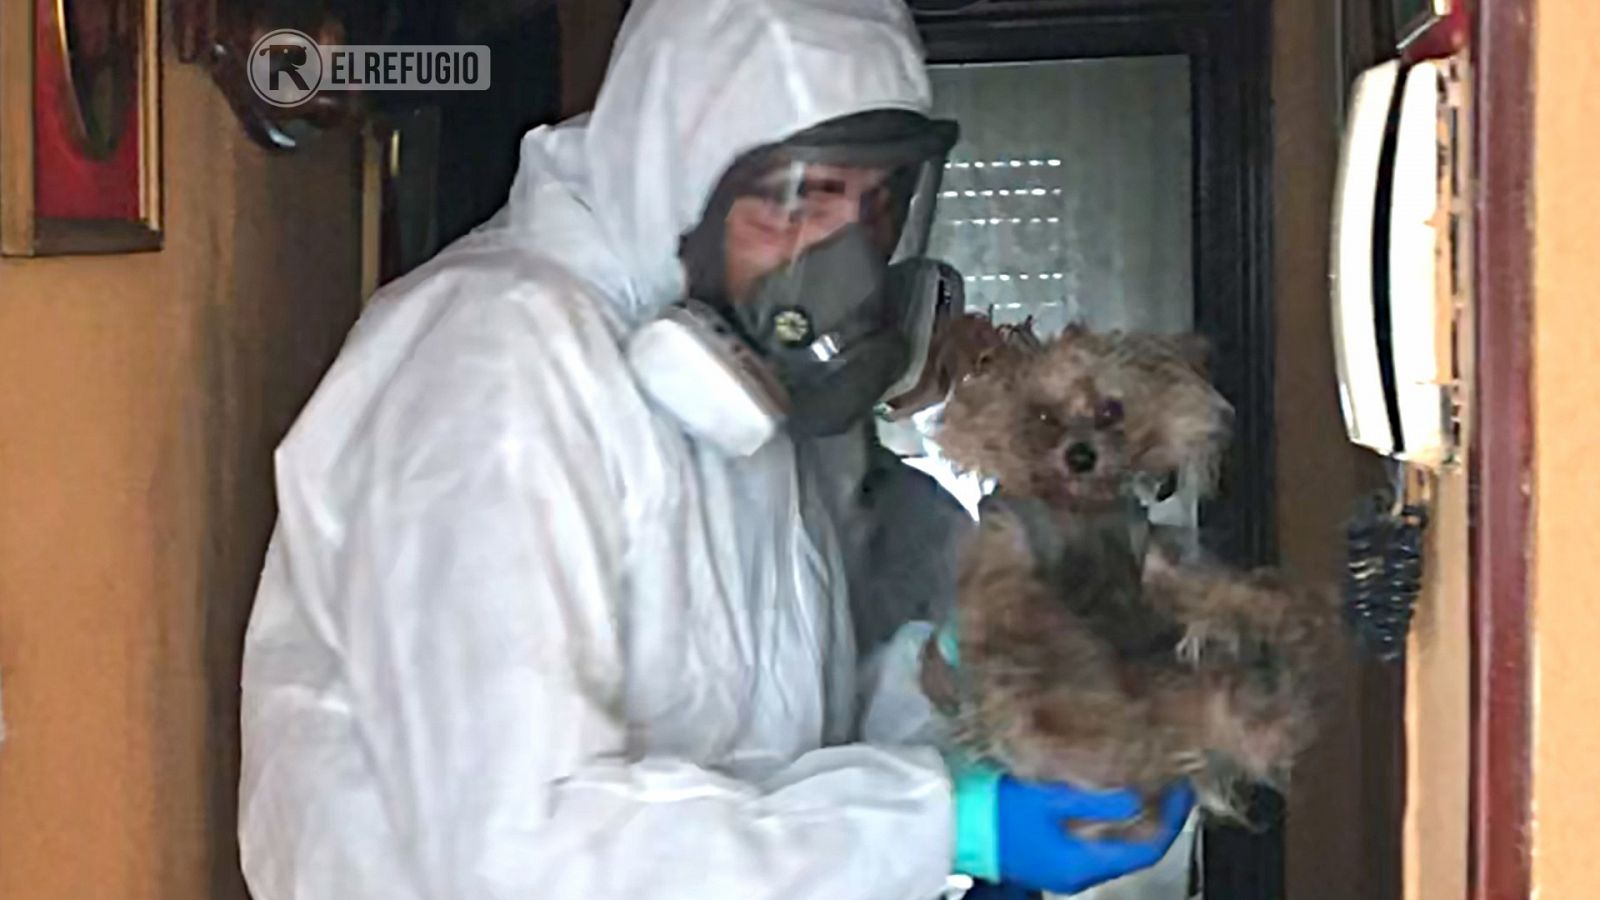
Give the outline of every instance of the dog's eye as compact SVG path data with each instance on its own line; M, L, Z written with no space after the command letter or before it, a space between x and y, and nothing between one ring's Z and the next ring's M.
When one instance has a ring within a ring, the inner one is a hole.
M1120 424L1124 416L1124 409L1122 403L1115 399L1108 399L1101 403L1096 412L1095 422L1097 428L1107 428Z
M1047 427L1055 428L1058 424L1058 420L1050 410L1044 408L1037 408L1034 412L1034 420L1038 423Z

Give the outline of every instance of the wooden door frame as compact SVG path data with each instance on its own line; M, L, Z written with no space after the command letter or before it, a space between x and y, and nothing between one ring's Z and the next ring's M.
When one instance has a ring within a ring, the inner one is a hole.
M1475 420L1471 430L1469 476L1471 504L1469 515L1472 625L1471 722L1472 730L1468 878L1470 900L1528 900L1531 887L1531 765L1530 577L1533 428L1531 395L1533 271L1532 198L1533 159L1532 0L1479 0L1473 19L1473 148L1477 192L1474 200Z
M1471 114L1468 132L1473 163L1472 294L1475 367L1467 472L1469 493L1470 712L1469 815L1466 855L1467 900L1528 900L1532 887L1531 858L1532 711L1531 608L1533 433L1532 395L1534 86L1532 33L1535 0L1455 0L1447 13L1400 54L1408 62L1453 55L1465 46L1471 65Z
M1220 499L1201 508L1205 543L1225 558L1242 563L1270 563L1276 558L1274 398L1271 217L1270 28L1267 0L984 0L963 4L952 0L950 11L918 17L930 63L1015 62L1181 54L1190 60L1193 180L1192 223L1196 329L1213 343L1213 380L1237 410L1235 443L1223 468ZM1277 900L1285 895L1285 839L1282 798L1263 791L1256 805L1257 830L1207 825L1203 847L1206 894L1227 900Z

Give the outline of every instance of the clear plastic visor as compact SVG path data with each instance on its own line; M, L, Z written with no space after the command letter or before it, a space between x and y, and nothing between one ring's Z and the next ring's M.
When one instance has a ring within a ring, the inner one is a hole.
M724 225L727 281L735 297L758 276L793 265L810 249L851 225L859 225L885 265L922 255L926 250L943 160L886 166L776 159L736 185Z

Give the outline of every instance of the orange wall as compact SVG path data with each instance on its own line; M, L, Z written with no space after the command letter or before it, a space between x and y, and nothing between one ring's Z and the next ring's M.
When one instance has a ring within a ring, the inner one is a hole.
M1600 306L1597 302L1600 190L1594 175L1595 146L1600 145L1600 77L1600 21L1590 0L1541 0L1535 13L1534 256L1535 471L1534 518L1534 884L1541 900L1576 900L1593 896L1598 882L1593 839L1600 834L1600 729L1595 712L1600 703L1600 602L1597 597L1596 561L1600 547Z
M22 900L195 900L241 896L234 844L237 664L240 638L272 519L270 452L334 352L358 306L358 198L353 140L335 136L303 155L270 159L248 143L218 93L194 68L169 61L163 76L168 247L161 253L103 257L0 261L0 628L0 688L8 737L0 747L0 897Z

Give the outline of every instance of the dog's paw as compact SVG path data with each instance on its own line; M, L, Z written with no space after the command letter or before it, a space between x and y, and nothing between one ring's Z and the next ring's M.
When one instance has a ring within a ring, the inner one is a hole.
M1086 841L1117 841L1143 843L1156 839L1164 831L1159 802L1154 797L1145 799L1140 812L1127 819L1111 821L1096 819L1068 818L1062 820L1061 826L1070 835Z
M1162 823L1156 819L1141 816L1117 822L1089 819L1068 819L1063 821L1062 825L1069 835L1085 841L1113 841L1143 843L1153 840L1161 833Z

